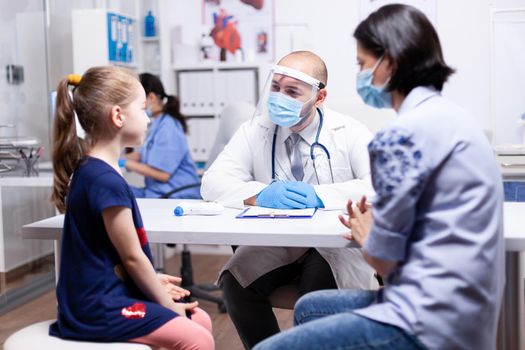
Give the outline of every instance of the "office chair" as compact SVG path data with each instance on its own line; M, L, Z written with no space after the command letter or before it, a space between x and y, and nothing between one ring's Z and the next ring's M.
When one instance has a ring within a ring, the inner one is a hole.
M158 198L163 199L167 199L171 197L174 194L182 191L185 190L201 186L201 183L199 182L197 183L195 183L179 187L172 190L164 194L160 197Z
M191 253L186 244L183 244L183 249L181 253L181 263L180 276L182 279L181 287L185 288L191 292L191 297L205 300L213 302L217 304L218 308L221 313L226 313L226 307L221 297L210 294L210 292L220 290L216 285L211 283L205 284L194 284L191 257ZM174 194L190 188L200 187L201 183L200 182L183 186L172 190L162 195L160 198L165 199L169 198ZM157 252L157 264L161 265L163 270L163 253L159 246ZM175 247L175 244L167 244L168 247Z
M209 155L206 164L206 170L211 165L222 151L227 143L228 143L241 124L253 117L255 110L255 106L247 102L238 101L238 102L231 103L224 108L219 115L219 122L217 134L213 145L210 149Z
M219 117L219 129L213 147L211 148L209 157L207 163L208 167L212 163L241 124L252 117L256 107L246 102L236 102L226 107L221 113ZM219 289L215 284L194 284L191 258L191 254L185 243L181 255L181 268L180 272L182 280L182 286L190 291L193 297L217 303L220 313L226 313L226 307L221 297L218 297L210 294L211 291L215 291ZM169 198L176 193L194 187L200 187L201 183L195 183L174 189L169 192L164 194L159 198ZM163 257L156 260L162 264ZM169 247L174 247L174 244L168 244Z

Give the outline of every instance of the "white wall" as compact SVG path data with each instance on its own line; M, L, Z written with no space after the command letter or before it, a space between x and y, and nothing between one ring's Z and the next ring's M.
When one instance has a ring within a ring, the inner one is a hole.
M357 72L355 42L352 35L354 30L358 23L358 1L339 1L333 0L324 2L312 0L295 0L281 1L277 0L275 12L276 16L275 21L278 28L281 23L308 23L309 31L302 31L309 37L298 41L304 43L304 47L299 46L290 48L294 50L303 49L312 50L324 59L328 67L327 106L345 113L362 121L373 130L377 130L395 115L393 111L380 111L369 107L364 104L355 92L355 79ZM276 59L280 58L289 51L287 45L289 37L276 37L277 46Z
M137 10L137 0L132 1L126 0L54 0L49 1L50 11L48 30L48 34L49 58L51 63L49 66L49 85L50 90L55 90L61 78L70 73L83 73L81 72L73 72L73 56L72 33L72 11L79 9L105 8L109 11L112 11L134 17L138 17ZM136 18L140 25L141 18Z
M466 0L458 1L436 0L436 29L440 38L446 62L457 70L445 86L443 93L470 111L477 119L481 128L490 129L491 124L490 113L490 8L525 7L525 0ZM298 0L280 1L276 0L276 23L297 21L309 23L312 31L313 50L326 60L329 70L329 89L330 97L327 101L327 105L343 111L365 122L371 129L376 130L393 117L393 113L374 110L364 105L357 96L354 83L357 70L355 63L355 43L351 36L358 23L358 1L330 1L330 6L326 6L328 2L320 2L313 0Z
M175 87L174 74L171 68L174 61L174 55L181 57L187 57L192 55L190 51L189 53L174 52L178 49L183 50L190 50L194 52L196 57L197 48L197 44L200 37L201 27L201 17L202 1L171 0L158 0L159 15L157 17L159 21L158 25L162 57L161 62L162 71L161 76L165 88L168 94L175 94ZM185 49L181 44L178 48L173 45L172 39L175 30L180 30L181 39L183 44L188 45Z
M31 75L28 75L27 67L24 67L25 78L23 83L19 85L11 85L7 83L6 76L6 66L11 64L20 65L26 64L24 53L18 42L19 38L19 33L17 33L17 14L32 13L40 13L42 17L42 4L38 1L22 1L18 2L0 2L0 125L11 124L17 127L4 127L0 128L0 137L10 137L19 135L18 130L18 125L20 121L25 119L29 120L35 114L27 112L27 100L32 97L26 94L26 86L33 84L40 87L41 81L35 81ZM44 28L35 24L33 28L35 36L40 43L43 38ZM43 59L44 57L39 56L32 59ZM23 112L19 107L24 107ZM38 112L34 110L28 112Z
M395 116L392 111L376 111L364 105L355 92L355 77L357 73L355 43L352 34L358 23L359 2L355 0L275 0L276 48L276 60L290 50L290 36L285 34L291 24L297 24L302 37L296 37L294 49L308 49L317 53L326 61L329 71L328 94L327 105L346 113L364 122L374 131L378 129ZM525 7L525 0L464 0L460 1L436 0L436 28L441 40L446 62L457 70L445 87L443 93L470 111L477 119L481 128L489 129L491 124L490 115L490 8ZM173 25L181 25L183 29L183 39L189 44L195 44L200 32L201 14L201 1L177 0L173 1L163 0L167 4L166 10L161 13L165 34ZM172 75L169 71L169 54L163 52L163 78L168 86L172 86Z

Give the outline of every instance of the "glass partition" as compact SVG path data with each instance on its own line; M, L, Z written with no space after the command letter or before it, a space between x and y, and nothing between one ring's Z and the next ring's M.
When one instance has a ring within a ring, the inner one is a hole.
M4 312L39 294L44 290L50 290L54 284L54 262L52 242L25 240L21 238L21 228L24 224L53 215L54 211L48 200L51 190L51 175L46 176L38 172L38 161L49 159L49 117L45 1L39 0L0 2L0 91L0 312Z
M46 291L53 289L55 283L53 245L52 241L24 240L21 236L22 225L55 215L55 210L49 201L52 184L52 174L50 161L52 120L51 107L51 92L55 90L60 79L69 73L84 73L75 71L73 33L76 25L72 20L74 13L80 14L98 9L104 12L113 12L137 20L143 0L26 0L22 1L0 1L0 300L0 315ZM106 29L91 23L86 23L100 36L86 39L104 45L106 37L100 35ZM102 64L95 60L88 61L89 66ZM104 64L112 63L106 60Z

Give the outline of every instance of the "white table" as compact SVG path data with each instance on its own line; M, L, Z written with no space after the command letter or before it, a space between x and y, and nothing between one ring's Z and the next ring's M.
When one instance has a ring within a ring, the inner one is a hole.
M348 231L336 218L341 211L326 211L318 210L312 219L238 219L234 217L242 210L238 209L225 208L223 214L216 216L187 216L177 217L173 215L173 210L181 200L169 199L137 199L144 225L150 243L206 244L235 245L284 246L351 247L352 243L341 236ZM63 220L63 214L32 223L24 226L22 232L24 238L33 239L59 240L61 235Z
M337 219L339 211L318 211L312 219L235 219L240 210L227 208L221 216L192 216L174 217L173 210L180 200L161 199L139 199L138 203L150 243L208 244L237 245L284 246L329 247L350 247L354 245L341 236L348 231ZM506 281L505 294L499 328L498 348L509 350L525 349L523 332L524 292L521 252L525 251L525 203L505 203L504 210L505 215L504 224L506 251ZM63 216L60 215L23 226L22 237L30 239L44 239L60 241L63 222Z

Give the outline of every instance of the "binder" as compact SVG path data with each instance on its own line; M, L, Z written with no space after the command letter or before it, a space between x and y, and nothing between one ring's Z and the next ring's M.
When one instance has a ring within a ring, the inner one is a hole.
M117 48L118 34L119 36L118 29L118 15L111 13L107 13L108 45L108 60L114 62L118 60L117 55Z

